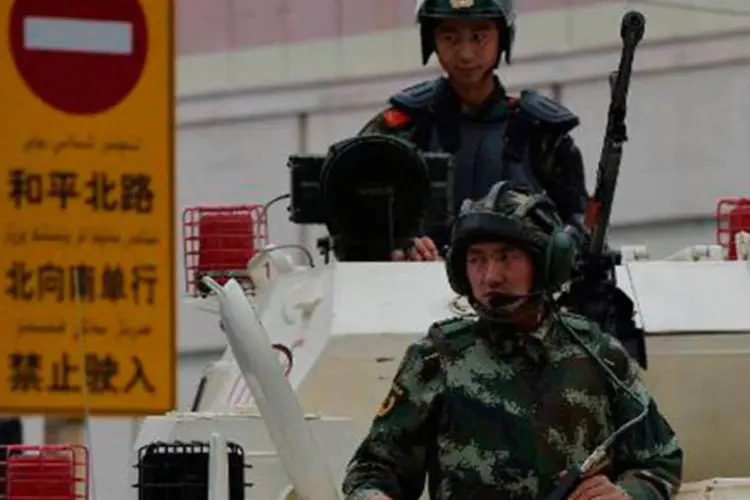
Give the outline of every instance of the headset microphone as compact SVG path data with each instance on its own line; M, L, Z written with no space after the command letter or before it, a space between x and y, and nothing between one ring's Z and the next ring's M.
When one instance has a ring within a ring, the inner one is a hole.
M543 291L536 291L531 293L523 294L497 293L493 294L489 300L489 304L491 308L502 308L507 307L517 302L522 299L526 299L535 298L543 295Z

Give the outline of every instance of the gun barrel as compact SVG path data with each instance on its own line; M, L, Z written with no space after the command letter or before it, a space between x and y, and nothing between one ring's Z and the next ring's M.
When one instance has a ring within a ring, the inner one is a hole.
M626 44L629 43L636 45L642 40L645 32L645 18L642 13L635 11L630 11L622 17L621 32L621 37Z
M632 71L632 66L637 45L643 38L645 31L645 17L640 12L630 11L622 17L621 34L623 45L618 70L610 75L611 97L605 134L597 174L597 183L593 201L596 206L596 216L589 246L590 258L598 258L603 253L605 237L609 224L622 155L622 147L627 138L625 121L626 115L626 105Z

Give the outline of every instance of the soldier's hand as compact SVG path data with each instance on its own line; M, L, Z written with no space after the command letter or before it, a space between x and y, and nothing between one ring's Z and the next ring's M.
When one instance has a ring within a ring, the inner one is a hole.
M628 497L615 485L605 476L600 474L586 478L574 491L568 498L571 500L626 500Z
M419 261L433 261L440 260L440 254L435 244L431 238L427 237L421 237L413 239L413 246L409 255L410 260Z
M420 237L412 239L412 245L408 251L400 250L396 250L391 253L392 260L397 261L402 261L406 260L415 261L434 261L441 260L440 254L435 244L431 238L427 237Z

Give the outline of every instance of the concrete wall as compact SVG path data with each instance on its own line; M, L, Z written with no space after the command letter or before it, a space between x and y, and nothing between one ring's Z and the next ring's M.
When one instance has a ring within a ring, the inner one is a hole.
M436 68L419 67L416 33L409 13L399 10L386 30L364 29L338 37L276 35L281 41L235 38L235 51L223 52L221 37L203 32L204 42L183 32L183 46L190 45L180 60L178 124L179 208L200 204L262 203L288 190L286 156L300 152L324 153L330 143L354 133L383 103L390 94L418 80L438 74ZM654 256L664 256L690 244L714 242L712 215L718 197L745 195L750 184L750 147L745 140L750 134L750 72L745 68L750 57L750 17L662 7L634 5L647 14L647 36L636 58L628 121L630 140L626 147L614 213L613 243L647 243ZM533 88L557 95L581 117L582 124L574 135L584 151L590 188L594 182L607 105L606 75L616 67L619 54L619 24L625 2L574 2L577 6L561 10L547 2L528 2L535 8L520 12L516 59L512 67L502 67L500 76L512 89ZM188 404L204 361L220 354L225 342L216 327L216 319L185 304L180 306L181 408ZM324 231L292 226L282 203L270 211L271 237L276 242L304 242L314 251L315 237ZM715 9L742 9L745 3L716 0ZM232 27L239 30L250 17L276 14L262 8Z
M318 0L313 11L305 0L182 0L179 11L181 26L179 44L182 54L179 71L179 90L181 96L326 81L333 82L356 78L374 78L420 70L419 47L413 14L415 1L393 0L350 2L339 0ZM519 10L517 37L514 53L518 61L545 58L614 46L618 41L620 17L626 9L637 8L648 15L647 41L654 42L746 30L750 25L750 8L745 0L714 0L707 2L696 0L525 0L515 2Z

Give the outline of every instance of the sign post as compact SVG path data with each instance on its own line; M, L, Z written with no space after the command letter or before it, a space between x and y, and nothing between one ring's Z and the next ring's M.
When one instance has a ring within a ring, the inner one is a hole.
M4 191L0 197L0 309L3 321L0 348L0 412L16 414L43 413L65 416L100 415L146 415L174 409L176 396L175 237L173 0L13 0L0 3L0 32L10 34L0 41L0 74L4 75L0 97L0 174Z

